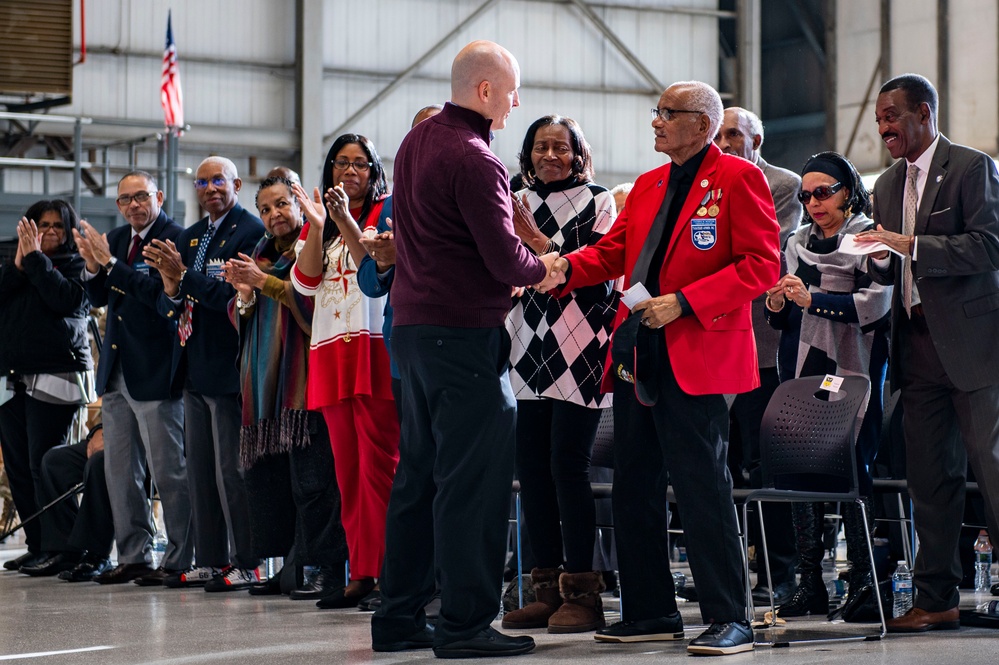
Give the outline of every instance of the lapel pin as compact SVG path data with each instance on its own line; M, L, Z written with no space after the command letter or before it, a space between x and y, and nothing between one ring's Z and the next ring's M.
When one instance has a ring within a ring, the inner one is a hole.
M657 183L657 188L661 187L662 186L664 181L663 180L659 180Z
M700 183L700 187L704 188L708 187L709 183L710 182L706 179L703 179Z
M943 175L938 175L936 178L936 182L939 183L943 180Z

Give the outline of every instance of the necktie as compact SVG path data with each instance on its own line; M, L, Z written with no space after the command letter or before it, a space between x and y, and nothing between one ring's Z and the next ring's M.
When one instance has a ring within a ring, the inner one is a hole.
M667 190L660 208L657 213L632 272L629 287L642 281L649 289L648 276L652 259L662 240L663 234L669 214L671 204L678 188L678 179L673 178L667 184Z
M181 346L185 346L187 341L193 332L193 305L190 300L186 300L184 309L181 314L178 324L178 335L180 339ZM204 264L208 246L212 239L215 232L215 225L209 221L207 228L199 242L198 250L192 270L196 272L203 272Z
M138 253L141 242L141 237L137 234L132 237L130 248L127 257L127 264L132 265Z
M903 225L903 234L911 237L914 233L917 208L917 187L918 167L913 164L908 167L904 196ZM902 272L903 284L903 302L907 315L911 314L913 281L912 270L912 257L908 254L904 259Z

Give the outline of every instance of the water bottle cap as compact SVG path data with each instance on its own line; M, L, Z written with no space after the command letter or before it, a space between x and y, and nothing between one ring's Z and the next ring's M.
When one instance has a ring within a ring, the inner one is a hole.
M899 560L897 563L897 565L905 565L908 563L904 560Z

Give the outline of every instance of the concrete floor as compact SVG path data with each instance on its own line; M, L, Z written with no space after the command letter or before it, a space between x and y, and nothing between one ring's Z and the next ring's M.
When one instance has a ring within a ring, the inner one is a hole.
M140 587L131 584L107 587L89 583L70 584L51 578L33 578L5 571L0 576L0 661L82 665L158 664L164 665L233 663L239 665L346 664L374 663L380 665L433 660L432 651L377 655L369 649L369 615L352 610L319 611L310 602L293 602L284 597L253 597L244 592L220 593ZM916 636L890 636L883 641L795 646L781 650L760 646L752 653L727 657L722 663L813 663L935 665L958 662L995 662L999 652L999 632L964 628L958 631ZM515 662L541 664L568 663L657 663L688 658L684 642L625 645L597 644L590 634L554 636L540 630L530 632L539 644L535 651ZM838 632L856 627L817 621L796 621L790 625L795 631ZM699 632L697 604L686 603L681 607L690 638ZM25 550L0 544L0 561L11 559ZM617 600L607 595L608 620L616 620ZM968 594L962 606L971 606L976 598Z

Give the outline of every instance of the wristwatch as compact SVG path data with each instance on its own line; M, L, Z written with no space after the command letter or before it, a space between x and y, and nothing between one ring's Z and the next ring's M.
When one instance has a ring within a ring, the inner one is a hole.
M117 261L116 257L112 256L103 266L106 272L110 272L115 265Z

